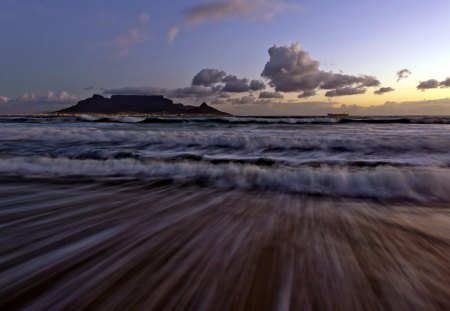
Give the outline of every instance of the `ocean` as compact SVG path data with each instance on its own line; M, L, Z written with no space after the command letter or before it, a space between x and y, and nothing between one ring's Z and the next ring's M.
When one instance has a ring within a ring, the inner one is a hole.
M450 151L450 117L221 117L50 117L0 117L0 310L55 310L362 310L446 310L450 309Z

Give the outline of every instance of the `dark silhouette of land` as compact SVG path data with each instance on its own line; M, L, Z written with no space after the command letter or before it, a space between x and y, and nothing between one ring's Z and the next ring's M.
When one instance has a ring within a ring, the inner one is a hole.
M174 104L173 101L162 96L113 95L111 98L107 98L100 95L93 95L92 97L83 100L71 107L54 112L57 114L139 114L168 114L172 115L177 114L226 116L230 114L218 110L203 103L199 107L188 105L178 104Z

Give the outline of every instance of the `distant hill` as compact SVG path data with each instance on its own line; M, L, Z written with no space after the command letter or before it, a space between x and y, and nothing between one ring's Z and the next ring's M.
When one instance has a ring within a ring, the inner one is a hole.
M173 101L162 96L146 96L124 95L114 95L110 98L106 98L100 95L93 95L92 97L83 100L71 107L54 112L60 114L117 114L121 113L126 114L173 114L212 115L223 116L230 115L209 106L205 103L198 107L189 105L178 104L174 104Z

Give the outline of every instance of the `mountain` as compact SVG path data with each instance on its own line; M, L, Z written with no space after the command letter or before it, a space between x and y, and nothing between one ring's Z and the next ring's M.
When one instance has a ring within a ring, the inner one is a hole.
M222 112L203 103L200 107L180 104L174 104L173 101L162 96L113 95L111 98L106 98L100 95L93 95L92 97L83 100L71 107L54 112L58 114L122 114L190 114L195 115L199 114L204 115L216 115L225 116L230 114Z
M209 106L204 102L198 107L195 107L186 111L186 113L193 114L215 114L220 111L218 111L218 110Z

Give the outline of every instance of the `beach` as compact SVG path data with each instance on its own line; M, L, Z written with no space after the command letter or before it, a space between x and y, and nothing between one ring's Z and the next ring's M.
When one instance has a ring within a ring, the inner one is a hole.
M5 310L274 310L449 310L450 192L448 118L377 118L357 118L342 120L327 118L121 118L0 118L0 240L0 309Z

